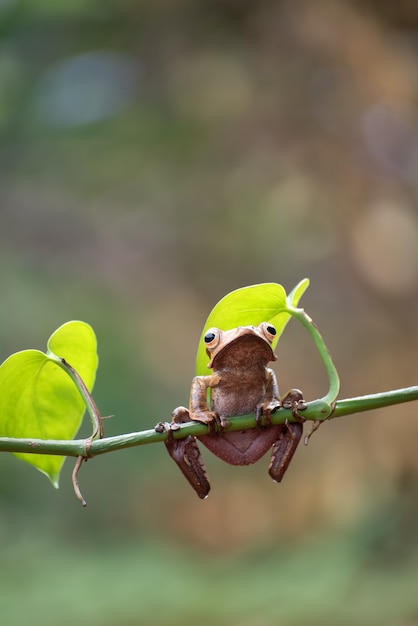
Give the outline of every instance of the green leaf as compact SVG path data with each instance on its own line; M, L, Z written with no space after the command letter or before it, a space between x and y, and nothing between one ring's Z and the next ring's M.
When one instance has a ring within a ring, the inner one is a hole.
M211 327L216 327L226 330L240 326L251 325L257 325L264 321L270 322L277 328L277 335L273 344L275 346L290 317L287 308L286 292L280 284L272 283L263 283L242 288L231 292L219 301L211 312L205 324L200 338L196 362L196 375L204 375L208 373L208 359L203 339L207 329ZM296 306L299 300L309 283L308 278L298 284L292 292L292 305Z
M48 350L47 354L51 354L65 359L77 372L83 380L89 391L91 391L94 385L96 372L98 366L97 341L92 327L84 322L78 321L72 321L64 324L55 331L49 339L47 344Z
M296 285L292 291L288 293L287 300L288 306L295 308L297 307L300 299L308 287L310 283L309 279L305 278Z
M79 373L90 392L93 386L98 362L96 337L93 330L88 324L78 321L71 321L58 328L49 339L47 354L37 350L27 350L16 353L7 358L0 367L0 436L18 438L61 439L73 439L79 429L85 409L85 404L73 381L56 361L56 357L63 358ZM65 457L52 455L23 454L19 453L15 455L29 463L48 476L54 486L58 487L60 473Z

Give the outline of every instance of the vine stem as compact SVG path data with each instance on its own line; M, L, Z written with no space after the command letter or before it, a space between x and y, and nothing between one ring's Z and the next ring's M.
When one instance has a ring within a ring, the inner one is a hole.
M334 410L334 405L340 389L340 382L338 373L333 361L330 353L317 327L310 316L303 309L293 307L288 304L287 311L308 331L312 338L318 351L327 373L329 384L329 389L326 395L321 399L325 404L329 406L329 416Z
M91 440L95 439L98 437L103 438L104 434L104 430L103 421L98 408L92 396L83 380L76 370L63 358L57 356L49 352L48 358L65 371L71 378L79 392L84 402L93 427L93 431L91 436Z
M167 436L167 432L159 433L152 429L93 440L89 439L69 440L47 440L27 438L0 438L0 452L44 454L89 458L118 450L164 441ZM302 413L306 419L321 422L325 420L413 401L418 400L418 386L414 386L380 393L338 400L335 404L331 416L328 410L328 403L321 399L308 402L307 409ZM172 434L176 438L183 438L189 435L199 436L207 434L207 426L193 421L182 425ZM256 424L255 414L228 418L231 423L227 430L241 430L255 428ZM289 409L280 408L271 418L272 424L282 424L295 419Z

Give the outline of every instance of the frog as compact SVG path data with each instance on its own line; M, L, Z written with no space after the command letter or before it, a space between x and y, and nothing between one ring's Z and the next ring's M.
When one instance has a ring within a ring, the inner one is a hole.
M262 322L256 326L251 325L225 330L213 327L206 330L203 339L209 359L208 368L212 370L212 374L193 377L188 408L181 406L172 411L172 422L159 422L154 429L158 432L167 432L165 443L167 450L199 497L203 499L209 495L210 485L197 440L215 455L229 464L239 466L248 465L256 462L272 449L269 467L270 478L280 483L289 466L303 433L304 418L298 413L308 408L300 389L291 389L281 400L275 371L267 365L277 359L272 346L278 330L269 322ZM174 438L174 432L190 420L207 425L208 433L197 437L190 435L180 439ZM252 429L228 431L229 417L255 413L256 428ZM271 415L281 407L291 409L294 421L287 420L284 424L272 424Z

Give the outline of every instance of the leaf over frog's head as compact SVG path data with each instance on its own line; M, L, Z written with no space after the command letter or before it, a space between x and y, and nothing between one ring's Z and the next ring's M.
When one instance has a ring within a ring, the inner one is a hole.
M277 334L272 346L275 346L291 315L287 311L288 305L296 307L300 298L309 284L308 279L303 279L290 293L288 298L283 287L276 283L263 283L241 288L231 292L221 299L214 307L205 323L200 339L196 361L196 375L204 375L208 373L208 359L203 339L207 329L211 327L215 327L227 330L240 326L257 325L264 321L272 323L276 328Z
M96 337L93 330L88 324L78 321L71 321L58 328L49 339L47 354L37 350L27 350L13 354L0 365L0 436L17 438L62 439L72 439L79 428L85 409L84 403L74 383L66 373L53 359L54 355L65 359L80 374L89 390L93 387L98 362ZM58 486L59 475L65 458L61 456L50 455L20 454L15 455L33 465L49 477L54 486Z

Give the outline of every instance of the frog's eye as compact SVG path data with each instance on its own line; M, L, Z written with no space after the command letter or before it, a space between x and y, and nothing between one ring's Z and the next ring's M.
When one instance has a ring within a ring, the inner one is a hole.
M266 322L264 322L261 326L264 333L264 334L269 341L272 342L277 333L276 328L272 325Z
M206 347L211 349L215 347L219 342L220 338L220 333L219 329L215 328L211 328L206 332L203 339L206 346Z

